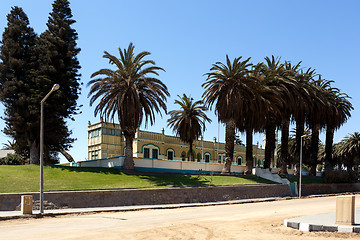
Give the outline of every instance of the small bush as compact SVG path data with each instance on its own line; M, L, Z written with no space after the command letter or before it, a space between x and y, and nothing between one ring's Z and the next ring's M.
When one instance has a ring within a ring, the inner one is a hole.
M5 157L0 159L0 165L23 165L24 161L25 161L23 157L18 154L14 153L15 154L7 154L7 156Z
M324 178L324 182L327 183L354 183L358 181L358 174L354 171L337 170L333 170L331 171L326 171L323 176Z

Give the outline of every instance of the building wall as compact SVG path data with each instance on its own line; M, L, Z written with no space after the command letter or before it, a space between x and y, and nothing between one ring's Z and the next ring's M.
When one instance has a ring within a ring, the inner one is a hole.
M178 160L189 161L189 147L186 143L181 142L179 138L173 136L165 135L164 131L160 133L138 130L133 143L133 151L134 157L152 159L157 151L157 159L169 159L171 155L169 152L173 153L173 160ZM125 155L125 139L121 134L120 125L106 122L100 122L88 126L88 160L101 159ZM205 162L207 154L210 163L223 163L225 156L225 144L217 142L215 138L213 142L207 141L196 140L193 146L195 162ZM236 165L245 165L245 153L246 147L235 145L233 164ZM264 150L253 144L254 166L262 165L264 157ZM144 156L148 150L148 156Z

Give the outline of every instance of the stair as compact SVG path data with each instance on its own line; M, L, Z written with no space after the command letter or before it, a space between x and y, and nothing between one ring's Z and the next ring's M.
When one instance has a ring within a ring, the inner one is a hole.
M253 175L269 180L275 182L282 184L286 184L289 185L289 183L290 183L288 179L281 178L278 174L271 173L269 169L253 168L252 171Z

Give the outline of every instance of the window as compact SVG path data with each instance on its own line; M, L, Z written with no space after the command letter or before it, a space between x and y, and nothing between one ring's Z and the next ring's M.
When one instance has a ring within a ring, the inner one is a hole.
M173 160L173 155L174 155L173 151L168 151L167 158L168 156L168 160Z
M97 137L100 135L100 129L96 129L94 130L88 131L88 139L92 138Z
M181 155L182 161L185 161L185 152L182 152Z
M144 153L143 151L144 155L144 158L150 158L150 153L149 148L144 148Z
M201 154L199 152L197 155L197 161L200 162L201 160Z
M205 154L205 162L210 162L210 155L209 154Z
M220 155L218 155L218 163L221 163L222 161L222 156Z
M91 154L91 158L92 160L97 159L98 159L98 150L94 150L96 151L92 151Z
M109 135L113 135L114 137L115 133L115 129L108 129L108 131Z
M241 165L242 163L242 158L239 156L237 159L237 165Z
M152 158L154 159L158 159L158 149L152 149Z

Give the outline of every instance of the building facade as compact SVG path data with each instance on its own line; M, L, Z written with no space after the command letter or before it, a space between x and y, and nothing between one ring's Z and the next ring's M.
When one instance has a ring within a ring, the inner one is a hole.
M189 161L189 145L181 142L179 138L165 134L164 130L160 133L138 130L136 133L133 144L133 156L139 158ZM105 159L125 155L125 139L123 135L119 124L105 122L101 122L88 125L88 160ZM215 137L213 141L204 141L201 139L194 141L193 148L194 162L216 163L223 163L225 159L225 144L218 142ZM233 165L245 165L245 152L246 148L235 144ZM264 150L253 144L253 166L262 166L264 158Z

